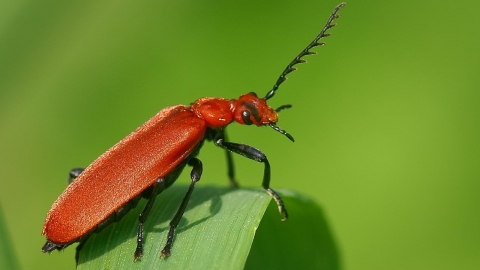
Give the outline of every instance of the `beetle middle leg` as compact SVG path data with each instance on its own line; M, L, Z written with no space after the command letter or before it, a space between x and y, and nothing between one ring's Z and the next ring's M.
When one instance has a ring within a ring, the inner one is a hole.
M234 168L232 152L226 149L225 151L226 153L227 162L227 166L228 172L227 170L230 186L233 188L237 188L239 187L238 183L235 178L235 172ZM227 137L228 136L224 133L223 133L225 141L226 140L228 140Z
M288 218L288 214L280 195L271 188L270 189L270 184L271 172L270 165L267 158L265 154L259 150L253 147L248 145L229 142L225 142L223 133L218 133L214 141L214 144L229 151L239 154L255 161L264 163L264 175L263 179L262 186L272 198L276 201L279 211L283 215L282 222Z

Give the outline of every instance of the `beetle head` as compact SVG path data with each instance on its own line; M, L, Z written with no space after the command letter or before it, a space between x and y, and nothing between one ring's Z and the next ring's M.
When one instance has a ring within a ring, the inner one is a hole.
M291 108L291 105L283 105L276 109L274 109L268 106L265 98L260 98L254 93L253 92L240 96L240 98L232 101L232 108L234 119L238 123L246 125L267 126L267 125L271 127L278 132L284 135L292 141L294 141L293 137L285 131L276 126L276 122L278 121L278 112L282 110L287 108Z

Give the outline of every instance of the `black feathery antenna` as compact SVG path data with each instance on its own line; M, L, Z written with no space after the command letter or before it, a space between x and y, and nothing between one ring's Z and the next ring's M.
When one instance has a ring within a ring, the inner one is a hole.
M326 24L322 30L312 42L296 57L294 59L285 69L280 76L271 90L267 94L263 99L267 100L273 97L276 91L283 82L287 79L285 76L297 69L293 66L300 63L305 63L306 61L300 58L306 55L317 54L315 52L308 51L317 46L319 46L326 44L322 42L318 42L321 38L330 36L330 34L324 32L333 27L337 24L332 24L332 20L333 21L341 16L336 13L347 4L343 2L336 7L333 11L328 20Z

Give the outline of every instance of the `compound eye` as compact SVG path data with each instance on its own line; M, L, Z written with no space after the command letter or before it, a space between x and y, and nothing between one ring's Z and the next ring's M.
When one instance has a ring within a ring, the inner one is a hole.
M242 119L245 125L252 125L253 123L250 118L251 114L250 111L246 110L245 109L242 113Z

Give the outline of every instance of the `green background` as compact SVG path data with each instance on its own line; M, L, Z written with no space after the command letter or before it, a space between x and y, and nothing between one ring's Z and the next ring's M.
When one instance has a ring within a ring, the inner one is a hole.
M231 125L228 129L230 140L256 146L268 155L272 168L272 187L292 189L312 197L321 205L338 245L344 269L477 269L480 265L480 129L479 125L480 71L480 1L424 1L349 1L325 45L285 82L270 103L274 107L291 103L294 107L281 113L278 125L296 137L295 144L271 129ZM0 203L19 264L25 269L58 269L73 268L74 247L47 256L39 251L45 240L40 234L47 210L66 186L66 177L70 168L86 166L103 152L163 108L174 104L187 104L203 96L234 98L252 90L264 96L288 62L308 44L323 26L331 11L339 2L333 1L137 1L10 1L0 0ZM215 184L227 186L224 152L207 143L200 155L205 167L200 185ZM243 186L260 186L263 167L254 162L235 156L238 179ZM185 172L177 181L189 183Z

